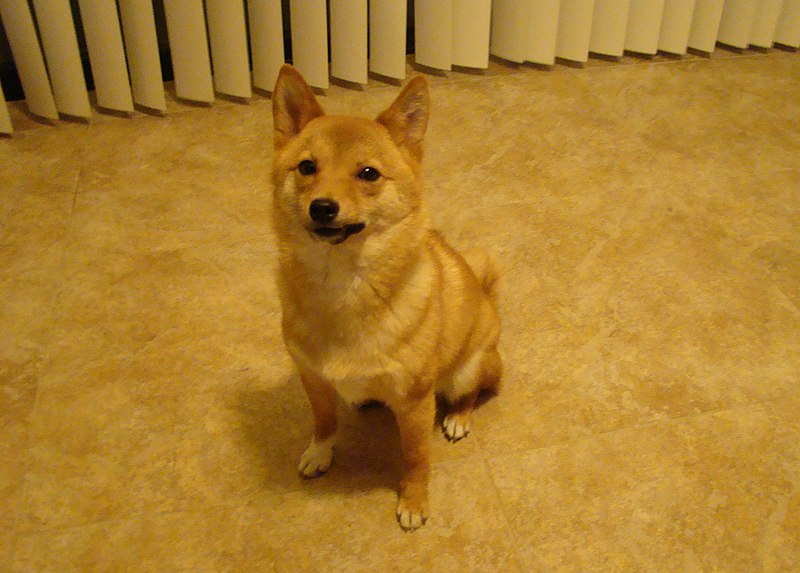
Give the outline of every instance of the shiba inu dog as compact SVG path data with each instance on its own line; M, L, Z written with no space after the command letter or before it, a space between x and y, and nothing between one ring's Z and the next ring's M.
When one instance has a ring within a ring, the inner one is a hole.
M325 473L332 463L337 421L336 412L337 394L350 404L378 400L393 410L399 430L403 462L397 517L402 529L413 530L424 524L428 516L429 446L437 394L451 405L442 425L446 437L455 442L470 432L470 414L481 390L497 391L502 366L497 347L500 325L495 306L496 270L488 256L477 250L462 258L430 224L422 189L421 160L429 110L428 85L422 76L412 79L395 100L375 121L356 117L326 115L299 72L287 65L282 68L273 91L274 147L274 224L279 246L278 284L283 313L282 324L285 344L298 369L314 414L313 440L300 458L299 473L309 478Z

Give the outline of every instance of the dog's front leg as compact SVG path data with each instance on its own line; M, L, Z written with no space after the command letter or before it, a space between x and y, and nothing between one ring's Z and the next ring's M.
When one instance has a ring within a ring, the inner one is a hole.
M430 450L431 428L435 413L435 402L433 391L429 390L422 398L415 398L393 408L399 429L403 459L403 475L401 480L397 510L397 517L402 529L409 531L424 525L429 516L428 493L428 485L430 470Z
M316 477L327 472L332 464L337 425L337 403L335 389L326 382L308 374L302 374L301 379L309 399L314 418L314 431L312 441L301 457L298 469L302 477L309 478Z

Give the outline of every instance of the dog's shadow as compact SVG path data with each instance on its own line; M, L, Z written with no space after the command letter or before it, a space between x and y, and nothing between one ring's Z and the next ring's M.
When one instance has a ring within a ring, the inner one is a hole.
M303 489L316 494L346 493L368 489L396 489L401 469L399 436L393 414L385 407L354 408L340 403L337 443L333 466L326 475L313 479L304 479L300 477L297 467L300 456L309 442L312 432L312 414L300 382L295 374L285 378L282 382L257 389L249 385L234 396L234 407L240 417L240 448L265 489L292 490Z
M308 401L297 375L288 375L277 384L265 386L261 383L249 384L235 395L233 406L240 418L240 451L247 459L247 465L256 475L257 487L263 490L295 490L302 489L317 495L349 493L375 489L396 489L401 477L402 463L399 434L394 416L390 409L378 403L370 403L361 407L354 407L339 403L338 433L334 464L326 475L313 479L300 478L297 466L300 456L309 443L313 428L312 415ZM432 439L441 438L438 431L447 408L443 402L437 400L437 413L431 429ZM478 401L478 407L492 397L493 393L483 393Z

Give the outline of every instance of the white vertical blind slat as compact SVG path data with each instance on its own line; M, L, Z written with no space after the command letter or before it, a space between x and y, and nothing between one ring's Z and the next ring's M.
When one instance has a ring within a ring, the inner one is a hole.
M710 53L714 51L724 4L724 0L696 0L694 10L688 43L689 47L706 53Z
M669 53L681 55L686 54L695 4L695 0L665 0L664 9L658 43L658 49Z
M688 47L707 52L713 51L716 40L741 49L751 45L769 48L776 42L800 48L800 0L458 0L416 0L416 62L429 67L448 70L453 65L487 68L489 52L505 59L550 64L557 57L584 63L590 51L617 57L624 49L650 55L659 50L682 55ZM240 97L251 97L244 1L248 1L253 55L253 83L270 90L283 61L282 0L164 0L178 96L187 99L212 102L215 90ZM315 87L328 87L328 74L350 81L366 84L368 70L392 77L404 78L406 0L329 0L290 0L294 63ZM62 113L82 117L91 115L69 0L0 0L0 10L31 113L55 119ZM133 101L155 109L166 109L151 0L78 0L100 107L132 112ZM0 118L10 124L4 100L0 100ZM328 25L331 33L331 65L328 71ZM36 11L37 30L29 4ZM367 61L367 43L372 60Z
M743 49L748 47L751 32L756 10L758 4L757 0L726 0L723 8L717 40L727 45Z
M800 48L800 0L784 0L783 8L779 20L775 35L775 42L794 48Z
M246 26L243 0L205 0L207 21L211 47L214 86L217 92L237 97L248 98L252 96L247 41Z
M608 56L621 57L624 52L629 10L630 0L596 0L593 15L592 31L590 41L590 51Z
M407 4L406 0L370 0L369 7L369 60L370 71L385 76L400 79L406 78L406 36Z
M151 0L119 0L119 5L131 81L134 103L153 109L166 111L166 104L158 46L153 9Z
M491 11L491 0L457 0L453 5L453 29L452 63L456 65L475 68L487 68L489 60L489 46Z
M767 48L771 48L773 44L778 24L778 20L782 10L783 0L760 0L754 19L750 37L750 44L758 47Z
M366 84L368 80L368 73L367 50L368 45L367 0L330 0L330 9L331 75L340 79L356 83Z
M523 22L527 21L527 27L525 45L525 60L539 64L550 65L555 63L558 26L560 6L560 0L527 0L527 17L519 16Z
M202 0L164 0L164 4L170 48L176 94L181 99L210 103L214 101L214 90L211 71L204 12Z
M564 59L583 63L588 60L588 56L594 7L594 0L562 0L559 16L558 34L556 46L556 56Z
M406 35L407 5L406 0L369 0L369 70L377 74L398 79L406 78Z
M327 88L329 84L328 71L327 23L326 0L290 0L291 39L293 64L303 75L310 85L320 88Z
M248 0L248 10L253 71L253 85L263 90L272 91L281 67L285 60L282 20L282 5L281 0Z
M664 7L664 0L631 0L625 44L625 49L637 53L652 55L657 54L659 35Z
M520 63L524 62L526 58L526 38L528 33L526 29L530 22L528 7L529 0L493 0L492 9L491 39L490 50L491 54L509 61Z
M133 103L122 38L117 7L115 0L78 0L89 57L98 105L108 109L129 112L133 111Z
M453 0L415 0L415 61L420 64L432 68L444 70L450 70L452 66L453 30Z
M0 85L0 133L5 134L11 134L13 131L13 127L3 91Z
M54 97L59 112L76 117L90 118L91 110L69 0L32 0L40 33L41 40L46 59Z
M51 119L58 119L58 114L43 57L27 0L0 0L0 16L2 20L25 96L28 109L34 114Z

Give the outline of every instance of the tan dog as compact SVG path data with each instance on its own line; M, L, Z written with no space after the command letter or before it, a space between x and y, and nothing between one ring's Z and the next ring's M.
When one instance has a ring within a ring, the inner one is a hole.
M421 168L422 142L428 119L429 96L425 79L413 78L390 107L374 121L357 117L326 116L299 72L287 65L282 68L273 93L275 149L273 165L274 221L279 247L278 285L283 309L283 332L286 345L300 373L314 416L313 440L300 459L299 472L307 478L325 473L332 463L336 426L336 394L352 404L376 399L393 409L399 429L404 466L397 510L398 521L406 531L424 525L428 515L429 446L435 411L435 392L448 400L451 406L442 426L448 439L455 441L469 434L469 418L479 392L498 389L502 365L497 350L499 320L493 303L496 274L486 254L473 253L470 265L431 228L422 193Z

